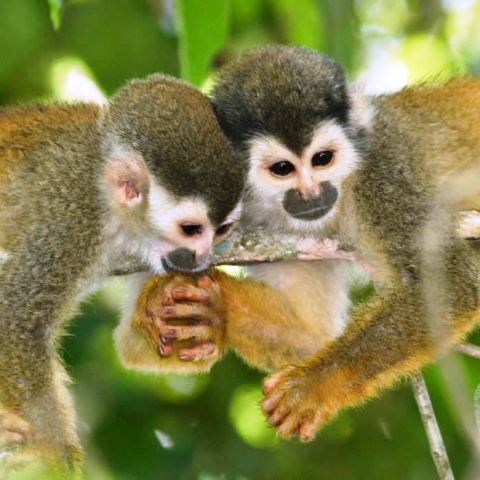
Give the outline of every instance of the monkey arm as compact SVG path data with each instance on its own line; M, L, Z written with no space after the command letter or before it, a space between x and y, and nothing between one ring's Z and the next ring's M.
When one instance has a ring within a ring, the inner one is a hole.
M439 259L440 269L435 272L423 272L421 281L400 282L386 286L370 300L357 309L344 333L302 366L284 369L267 379L264 388L266 397L262 406L271 424L278 427L279 434L283 437L289 437L297 433L303 441L311 440L322 425L336 415L340 409L360 403L373 396L382 388L390 386L402 376L411 374L433 359L469 330L479 318L479 268L478 259L474 262L473 255L457 245L448 249L445 262Z
M253 277L274 283L273 278L284 278L281 284L270 286L266 283L248 278L235 278L217 270L212 270L207 277L200 278L196 283L188 276L177 275L151 278L142 285L134 313L125 315L115 334L118 350L124 364L133 368L191 373L207 370L220 358L226 349L231 348L249 364L263 370L271 370L292 363L302 363L342 330L349 303L345 287L344 264L331 261L315 262L285 262L275 265L265 265L249 269ZM171 353L172 341L160 344L161 330L171 329L171 321L179 320L179 315L190 318L200 324L199 312L210 325L205 338L213 339L216 347L213 353L189 363ZM171 312L162 316L163 304L176 308Z
M289 364L302 363L338 334L344 326L343 318L349 304L345 289L333 264L327 266L327 261L319 262L284 262L280 264L270 264L252 268L248 271L253 278L236 278L217 272L215 280L219 282L225 309L226 320L226 339L227 347L231 348L249 364L263 370L273 370ZM279 283L274 282L274 278L280 279Z

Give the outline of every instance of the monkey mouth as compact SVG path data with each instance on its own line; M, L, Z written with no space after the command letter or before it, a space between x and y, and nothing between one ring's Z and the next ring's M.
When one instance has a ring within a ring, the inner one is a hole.
M283 201L283 206L289 215L296 219L311 221L319 219L329 212L335 204L338 197L338 192L335 186L328 181L320 182L321 192L317 197L310 199L304 199L299 191L295 189L291 189L286 192Z
M316 207L309 209L300 211L292 212L288 212L291 216L297 219L310 221L318 219L322 217L332 209L333 204L328 206Z
M204 261L201 264L186 268L186 267L179 266L173 263L168 257L169 256L165 256L161 258L162 266L166 273L179 273L192 274L201 273L207 270L211 263L211 258L209 257Z

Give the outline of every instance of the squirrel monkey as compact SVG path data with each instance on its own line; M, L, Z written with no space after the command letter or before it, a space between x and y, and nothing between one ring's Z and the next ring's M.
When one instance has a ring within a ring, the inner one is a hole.
M241 161L234 161L233 150L217 123L210 101L197 90L175 79L160 75L153 75L145 79L132 81L118 91L105 108L89 104L28 106L0 110L0 248L8 253L6 261L0 268L0 403L3 415L0 447L27 439L27 448L49 463L78 470L82 455L76 431L73 407L66 386L68 379L56 351L64 320L81 297L92 285L105 277L122 255L136 255L155 273L177 271L191 273L205 269L210 263L212 247L225 236L238 214L246 170Z
M223 321L224 338L217 351L221 352L229 344L250 362L268 368L279 368L286 358L294 361L265 380L263 410L284 439L297 434L304 442L312 439L319 428L337 414L340 409L361 403L402 376L415 372L463 336L478 320L480 267L478 253L467 241L453 237L452 214L463 208L479 208L480 132L478 125L480 106L480 79L454 79L442 85L418 85L390 95L362 99L347 83L342 69L327 57L301 48L276 46L245 53L223 70L213 95L214 108L223 130L250 165L244 209L244 222L317 237L319 241L330 238L355 247L359 256L370 265L376 293L352 312L342 333L326 343L321 335L314 339L318 326L314 309L347 296L342 283L330 285L321 262L311 265L293 262L250 268L253 279L237 280L215 272L204 286L184 278L164 285L165 294L154 286L162 280L154 278L144 286L148 299L140 298L135 318L145 317L145 305L175 304L158 308L157 315L168 325L168 318L192 315L194 301L208 309L208 317ZM333 288L315 296L312 291ZM311 342L320 346L312 353ZM337 269L339 261L333 260L333 270Z

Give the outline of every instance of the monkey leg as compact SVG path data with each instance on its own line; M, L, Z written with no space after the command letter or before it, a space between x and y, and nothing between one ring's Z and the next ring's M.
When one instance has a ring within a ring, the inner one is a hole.
M380 389L390 386L401 377L416 372L426 363L433 360L449 346L460 339L480 319L478 279L480 275L479 266L460 250L453 249L448 256L442 272L443 279L433 278L423 278L420 284L400 282L386 287L369 301L359 307L353 316L344 334L334 341L303 365L283 369L266 379L264 385L265 398L262 407L271 425L277 427L279 435L285 439L297 434L303 442L312 440L319 429L345 407L356 405L378 394ZM429 288L437 289L433 282L442 282L436 302L445 302L441 310L426 302Z
M41 268L33 269L26 268L31 259L27 250L8 259L0 273L0 404L4 411L14 413L29 426L29 436L23 438L25 444L19 451L31 453L34 457L59 470L75 473L80 472L83 456L76 431L74 410L67 387L68 377L57 358L56 349L56 333L60 320L68 309L65 302L65 288L69 285L67 279L56 277ZM45 263L48 269L52 263ZM38 258L42 258L41 251Z

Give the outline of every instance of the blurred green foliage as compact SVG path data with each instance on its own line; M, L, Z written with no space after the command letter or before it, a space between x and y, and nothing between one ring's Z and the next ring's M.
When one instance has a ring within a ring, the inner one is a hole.
M468 0L235 0L0 0L0 104L48 99L71 98L72 87L80 95L92 96L92 84L101 93L110 94L127 79L158 71L183 77L202 86L214 69L245 48L280 42L304 45L329 53L372 91L386 90L429 78L480 70L480 3ZM358 409L345 412L310 445L277 441L266 427L258 407L262 374L250 369L232 355L216 365L211 374L197 377L154 376L125 371L116 358L111 335L118 318L118 305L125 293L118 279L84 305L64 342L64 359L75 381L73 389L81 420L80 428L88 454L88 472L91 479L197 479L201 480L234 479L432 479L436 477L425 436L408 383ZM455 473L461 478L472 459L456 415L456 407L437 367L427 369L427 379ZM480 362L462 357L461 364L474 406L474 392L480 377ZM353 292L357 300L366 292Z
M201 85L209 73L212 57L221 49L225 42L228 30L230 9L229 2L214 0L175 0L174 5L175 9L176 29L178 36L181 74L184 79L196 85Z

